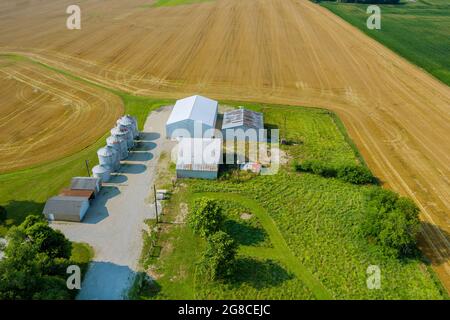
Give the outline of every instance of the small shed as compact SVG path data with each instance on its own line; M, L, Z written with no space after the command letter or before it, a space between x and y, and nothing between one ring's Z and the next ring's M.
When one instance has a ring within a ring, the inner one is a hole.
M227 133L228 129L234 138L235 136L238 141L246 140L251 141L259 141L259 130L264 129L263 114L258 112L242 108L240 108L235 110L224 113L222 127L222 133L224 138L227 139ZM247 131L252 128L254 130Z
M222 140L213 138L209 139L187 138L183 138L178 145L178 154L176 168L177 178L187 178L210 179L217 179L220 163L222 163Z
M208 130L215 129L218 109L218 102L198 95L186 98L177 101L166 124L166 137L170 139L174 139L182 137L187 138L203 138L201 137L211 138L213 134L206 136Z
M64 196L60 196L51 197L46 203L43 212L47 219L53 221L66 221L81 222L89 208L89 198L85 197Z
M77 190L65 188L66 189L63 189L59 195L64 196L75 197L79 197L88 198L89 200L93 200L95 197L95 192L92 190Z
M97 195L101 188L101 181L99 178L91 177L76 177L72 178L70 189L75 190L89 190L94 191L94 194Z

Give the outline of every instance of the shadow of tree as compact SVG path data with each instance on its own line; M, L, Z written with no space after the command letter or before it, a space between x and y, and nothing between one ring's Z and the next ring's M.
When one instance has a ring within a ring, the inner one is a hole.
M235 262L235 271L233 275L228 281L230 285L237 287L246 284L251 286L256 289L260 289L264 288L277 286L284 282L294 278L292 274L288 272L276 262L272 260L258 260L244 257L246 258L238 258Z
M41 215L44 207L46 203L42 203L33 201L17 201L13 200L4 205L2 205L6 211L6 218L4 221L0 221L0 226L3 225L8 228L14 225L18 225L23 222L24 219L29 215Z
M227 220L224 224L224 229L238 244L248 246L252 245L256 245L262 242L266 239L267 235L265 231L259 228L232 220Z

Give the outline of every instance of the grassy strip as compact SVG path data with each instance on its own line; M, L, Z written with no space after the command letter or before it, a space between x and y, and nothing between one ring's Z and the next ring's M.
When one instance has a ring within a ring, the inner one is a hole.
M235 201L244 206L251 209L252 213L256 215L269 236L274 248L277 252L277 258L284 262L288 267L298 278L302 280L313 293L317 299L332 299L332 297L322 285L300 262L293 254L289 248L285 240L272 219L268 214L266 210L255 201L237 194L225 193L199 193L194 195L194 197L200 197L204 196L227 201ZM252 249L253 253L259 256L259 249ZM268 255L266 250L264 255L264 256ZM273 250L272 248L269 252Z

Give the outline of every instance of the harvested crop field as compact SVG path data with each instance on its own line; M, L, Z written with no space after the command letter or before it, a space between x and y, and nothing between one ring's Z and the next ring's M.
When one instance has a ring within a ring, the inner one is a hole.
M424 221L423 248L428 253L447 288L450 288L450 167L450 146L448 142L450 129L450 88L365 35L327 10L306 0L215 0L196 4L153 8L144 0L82 2L82 30L68 31L65 26L67 16L64 9L72 2L67 0L52 2L7 0L0 3L0 51L18 53L101 84L137 94L162 97L179 97L193 93L201 93L214 98L324 107L337 112L372 170L389 187L414 199L421 209Z
M120 99L112 94L72 80L56 72L49 70L34 63L9 57L0 57L0 95L2 99L0 110L0 172L10 171L57 159L78 151L94 143L114 122L122 112L122 103Z

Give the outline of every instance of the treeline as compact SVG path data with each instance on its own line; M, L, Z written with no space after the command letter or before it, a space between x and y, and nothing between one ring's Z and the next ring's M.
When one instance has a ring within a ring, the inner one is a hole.
M329 2L352 3L373 4L396 4L400 3L400 0L316 0L313 2L320 2L325 1Z
M59 299L72 299L74 294L69 291L66 285L67 267L72 264L70 259L71 255L72 243L59 231L53 230L46 221L39 217L30 215L25 220L20 226L11 228L6 235L7 245L3 249L5 256L0 262L0 300L4 300Z
M373 175L370 170L366 167L361 165L345 164L337 166L333 166L325 162L317 160L306 160L300 163L294 161L294 169L299 172L307 172L319 175L328 178L336 178L340 180L354 184L370 184L377 183L377 179Z

